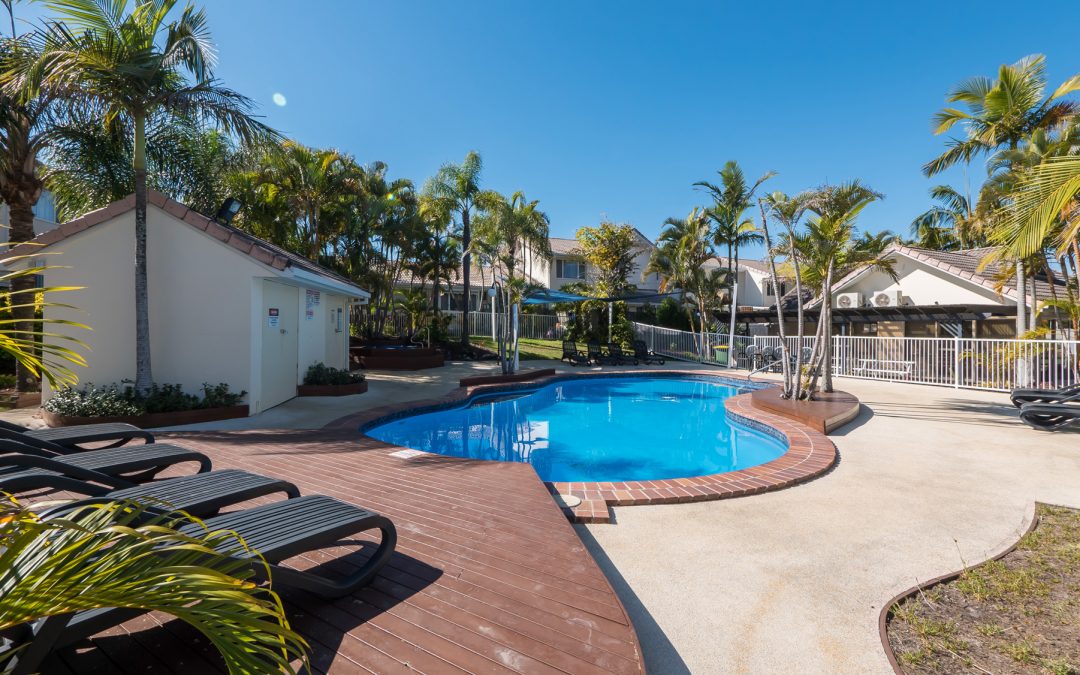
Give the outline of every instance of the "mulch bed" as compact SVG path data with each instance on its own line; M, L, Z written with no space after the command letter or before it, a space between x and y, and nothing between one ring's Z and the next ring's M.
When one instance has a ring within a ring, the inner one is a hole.
M1080 510L1044 505L1037 505L1038 526L1022 538L1016 548L999 559L967 569L960 576L915 593L893 607L888 625L888 639L903 672L914 674L977 673L1032 673L1060 675L1080 674Z

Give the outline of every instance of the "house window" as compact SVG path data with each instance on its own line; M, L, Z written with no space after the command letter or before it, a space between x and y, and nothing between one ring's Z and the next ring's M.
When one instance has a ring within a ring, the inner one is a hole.
M765 296L775 297L773 282L770 280L766 282ZM787 291L786 282L782 281L780 283L780 295L781 297L785 295Z
M556 262L556 274L557 278L566 279L586 279L586 266L584 262L569 260L558 259Z

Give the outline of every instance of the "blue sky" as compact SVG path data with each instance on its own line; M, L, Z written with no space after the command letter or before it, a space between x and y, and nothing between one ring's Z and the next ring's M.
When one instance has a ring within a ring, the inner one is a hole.
M1051 86L1080 70L1080 4L1073 2L808 2L659 2L601 1L405 2L257 0L210 0L205 3L220 53L218 75L230 86L256 99L269 123L302 142L346 150L362 162L385 160L392 174L421 182L446 161L458 161L473 148L485 161L485 186L508 193L521 188L550 214L554 235L567 236L604 218L630 223L654 238L666 216L682 216L706 199L690 185L715 174L727 159L737 159L749 175L779 171L767 186L789 192L858 177L888 197L864 211L863 227L906 232L911 219L928 206L927 188L940 181L964 185L962 170L929 181L919 167L942 150L945 139L931 135L929 121L954 83L1032 53L1047 54ZM975 187L985 171L980 163L969 170ZM24 18L42 10L26 6L16 9ZM288 99L284 108L271 102L276 91Z

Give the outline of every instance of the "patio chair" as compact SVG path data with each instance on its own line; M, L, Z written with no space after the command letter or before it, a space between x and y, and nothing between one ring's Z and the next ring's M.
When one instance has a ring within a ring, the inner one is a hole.
M85 481L99 481L102 475L111 479L106 485L115 488L131 487L151 479L162 470L181 463L194 461L199 463L198 474L211 470L211 460L203 453L170 444L156 443L131 447L90 450L68 455L56 455L43 450L8 440L0 440L0 490L15 492L44 487L79 492Z
M648 349L647 344L641 340L635 340L633 343L634 355L637 360L646 364L655 364L664 365L665 359L661 356L656 354Z
M603 352L600 344L598 341L592 340L587 343L587 355L589 362L595 365L611 364L612 360L611 357Z
M388 561L396 545L396 529L390 520L374 512L327 496L314 495L296 498L220 515L180 527L180 532L196 536L206 531L230 530L236 532L251 549L251 553L241 554L236 559L250 563L256 578L263 579L266 569L262 561L269 563L273 588L296 588L327 598L335 598L347 595L368 584ZM138 609L103 608L45 618L25 627L9 646L25 645L11 673L37 673L45 659L55 651L142 614ZM365 562L346 576L334 580L311 571L301 571L278 564L289 558L327 547L355 534L376 529L381 532L381 540L377 548ZM84 500L39 514L45 519L64 516L75 506L102 500Z
M562 341L563 348L561 360L566 361L575 366L580 365L589 365L589 359L587 355L579 350L574 341Z
M73 452L84 450L80 444L113 441L109 444L95 449L118 447L140 437L146 443L154 443L154 437L151 433L129 424L119 423L106 423L33 430L18 424L0 420L0 438L6 438L60 453Z
M611 343L608 347L608 353L613 362L619 365L629 363L633 363L633 365L638 365L638 359L633 356L625 354L620 343Z
M1062 388L1054 389L1016 388L1011 393L1010 398L1014 406L1020 407L1027 403L1051 403L1080 394L1080 383L1076 383Z
M1046 431L1055 431L1064 429L1074 425L1080 426L1080 405L1063 402L1055 403L1026 403L1020 409L1020 419L1033 428Z

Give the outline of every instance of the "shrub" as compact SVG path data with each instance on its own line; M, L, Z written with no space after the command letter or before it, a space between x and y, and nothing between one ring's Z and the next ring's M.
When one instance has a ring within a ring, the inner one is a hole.
M656 313L656 320L658 325L665 327L681 330L689 330L689 322L685 310L674 298L668 297L662 301Z
M143 414L143 410L128 400L116 385L99 388L89 384L81 389L66 387L55 392L42 406L44 410L63 416L78 417L135 416Z
M304 379L304 385L345 385L352 384L364 381L364 374L357 372L352 372L327 366L320 362L309 367Z
M16 387L16 376L13 374L4 373L0 373L0 389L8 389Z
M115 384L99 388L89 384L82 389L62 388L43 404L43 408L58 415L80 417L135 416L151 413L174 412L190 410L234 406L239 404L247 392L231 392L227 383L213 385L204 382L202 397L184 392L180 384L153 384L150 391L145 394L139 394L129 385L122 388Z

